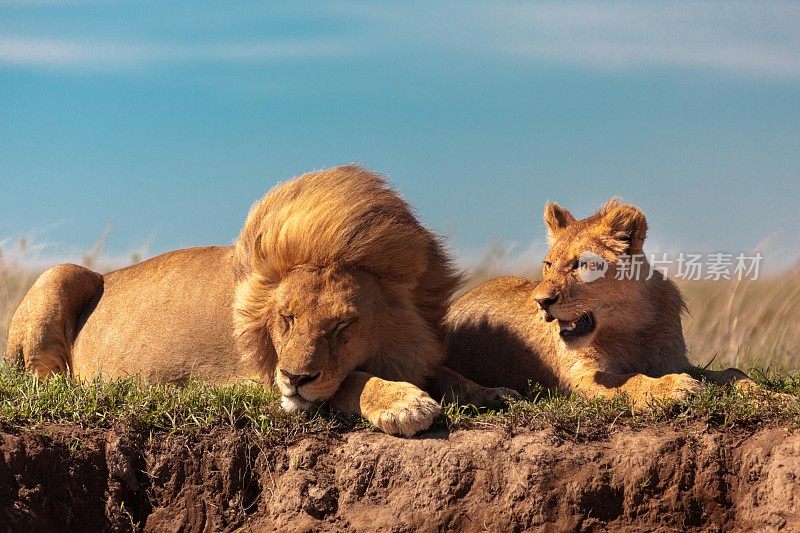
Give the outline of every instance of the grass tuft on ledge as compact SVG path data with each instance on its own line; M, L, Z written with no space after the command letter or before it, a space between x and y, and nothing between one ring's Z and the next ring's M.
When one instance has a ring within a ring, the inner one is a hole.
M13 366L0 362L0 428L35 428L45 424L66 423L88 428L105 428L121 422L154 433L201 431L216 427L247 429L263 440L289 442L305 435L340 433L371 428L370 424L356 417L333 413L324 405L303 414L288 414L280 410L278 393L256 383L222 386L193 381L186 386L144 384L134 379L81 382L62 376L39 380ZM746 393L730 387L710 385L684 402L655 402L645 413L634 413L624 397L611 400L589 400L538 390L532 399L511 402L505 409L477 409L470 406L444 405L444 412L433 428L440 431L476 428L494 428L512 433L530 429L550 429L561 438L582 441L604 438L619 427L639 428L658 423L683 424L700 421L716 428L751 430L764 426L784 427L790 430L800 430L800 374L782 375L772 372L755 370L750 374L768 390L789 395L780 400L766 392Z
M566 396L540 389L533 389L533 399L513 402L504 410L479 410L469 406L446 405L446 422L450 428L499 427L511 432L520 428L551 429L561 438L579 441L594 440L607 437L614 429L622 427L639 428L660 423L686 424L692 422L703 422L712 427L735 430L754 430L760 427L779 426L793 431L800 430L800 374L780 374L756 369L750 371L751 377L763 387L762 391L746 392L731 386L708 384L698 393L683 401L653 401L645 412L635 412L625 397L587 400L573 395Z
M78 381L63 375L41 380L11 365L0 363L0 425L7 427L34 427L47 423L68 423L88 428L108 427L116 423L127 423L139 428L157 432L180 432L218 427L247 428L266 439L290 439L293 435L334 431L348 421L343 417L325 417L318 410L310 414L288 414L281 410L277 392L254 383L223 386L194 381L185 386L146 384L136 379Z

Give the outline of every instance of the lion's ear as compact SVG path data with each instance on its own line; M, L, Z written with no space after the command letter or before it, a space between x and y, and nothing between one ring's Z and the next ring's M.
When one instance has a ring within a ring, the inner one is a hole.
M548 240L551 245L557 240L558 236L564 228L576 221L575 217L566 209L554 202L549 202L545 205L544 214L544 220L547 226L548 234Z
M639 209L632 205L624 204L610 208L603 216L601 225L603 233L611 238L610 245L616 253L633 255L642 253L647 231L647 224L645 216Z

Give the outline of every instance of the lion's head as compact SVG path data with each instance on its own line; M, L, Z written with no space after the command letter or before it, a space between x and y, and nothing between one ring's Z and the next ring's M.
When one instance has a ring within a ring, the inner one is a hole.
M679 314L683 304L676 287L659 272L652 271L642 252L647 230L646 217L637 207L611 199L597 213L578 221L568 210L552 202L545 205L544 218L548 231L549 250L543 263L543 279L537 286L534 298L540 306L547 321L557 321L560 337L568 347L576 349L590 344L598 331L636 331L646 326L650 319L657 314L659 305L677 307ZM649 283L669 284L663 298L655 300L647 292ZM664 301L668 294L670 301Z
M236 245L237 285L234 307L235 332L242 357L254 358L265 377L276 382L283 396L283 405L290 409L307 407L311 401L330 399L348 373L359 368L385 378L420 384L443 357L439 327L459 279L438 238L419 224L408 205L378 176L358 166L345 166L299 176L276 187L252 207Z

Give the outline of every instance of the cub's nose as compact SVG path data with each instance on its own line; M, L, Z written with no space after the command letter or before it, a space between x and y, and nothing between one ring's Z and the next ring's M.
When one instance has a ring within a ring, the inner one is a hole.
M558 294L553 295L548 295L534 298L538 304L545 312L548 311L549 307L556 303L559 298Z
M289 381L291 385L297 388L305 384L312 382L320 376L319 372L313 375L309 374L294 374L282 369L281 372Z

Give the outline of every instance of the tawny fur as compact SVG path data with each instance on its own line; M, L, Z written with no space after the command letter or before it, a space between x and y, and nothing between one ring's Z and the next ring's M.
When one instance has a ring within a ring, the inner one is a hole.
M459 387L480 396L484 389L439 366L444 357L441 323L460 278L437 237L419 224L407 204L378 176L358 166L346 166L307 174L277 186L253 206L234 247L196 248L172 252L103 276L74 265L62 265L45 272L23 301L13 317L6 356L24 361L25 367L41 376L69 370L77 378L138 376L154 382L184 382L191 377L221 383L251 378L280 387L286 409L304 408L312 401L331 398L335 406L364 416L384 430L407 435L428 427L440 408L420 387L428 380L441 389ZM308 377L295 387L290 375Z
M719 383L735 380L751 384L744 373L735 369L714 372L693 367L688 360L681 321L685 306L678 287L656 270L649 276L650 266L644 261L638 279L615 279L621 255L641 255L647 229L646 217L638 208L612 199L597 212L582 220L577 220L570 212L554 203L546 204L544 215L550 245L541 282L514 277L495 278L471 290L454 302L446 319L448 367L485 386L502 386L524 391L534 384L568 393L575 392L587 397L610 396L625 392L637 407L645 406L654 398L681 398L698 389L700 377ZM559 336L559 320L546 321L537 299L558 297L548 311L555 319L571 321L590 311L596 319L596 330L585 338L566 342ZM574 268L576 259L585 252L597 254L610 264L608 272L600 279L584 282Z

